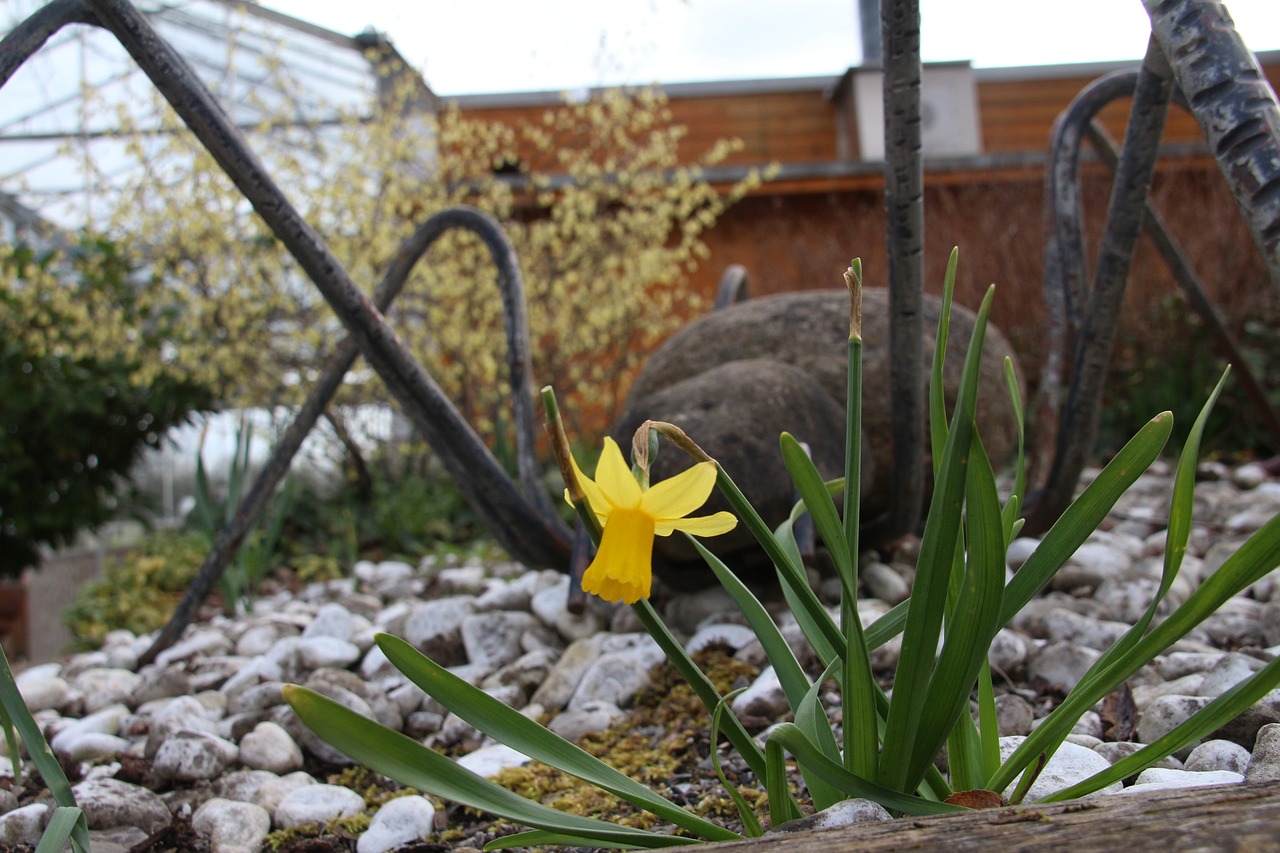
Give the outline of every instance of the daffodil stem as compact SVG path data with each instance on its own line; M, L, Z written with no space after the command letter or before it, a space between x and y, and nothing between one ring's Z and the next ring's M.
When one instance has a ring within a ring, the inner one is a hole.
M680 643L670 631L647 599L641 599L631 606L633 610L647 631L665 652L671 662L694 690L711 715L722 700L715 687L689 656ZM765 778L766 764L763 752L730 709L722 728L727 738L758 778ZM717 745L711 744L711 750L715 749Z
M545 385L540 392L547 419L546 428L549 435L551 447L567 491L570 501L594 543L598 545L601 539L602 531L599 520L591 508L577 479L571 456L571 452L553 388Z

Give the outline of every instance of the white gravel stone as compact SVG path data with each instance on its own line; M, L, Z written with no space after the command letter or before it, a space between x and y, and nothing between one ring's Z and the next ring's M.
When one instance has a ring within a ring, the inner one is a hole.
M748 626L734 623L718 623L703 625L684 644L685 651L692 654L714 643L719 643L727 646L733 651L737 651L757 639L755 634Z
M240 740L240 761L250 768L264 770L281 775L302 769L303 757L301 749L284 728L273 722L265 721L260 723Z
M592 702L604 701L623 707L627 706L638 692L651 682L651 670L665 658L656 643L646 636L645 642L632 647L602 654L588 666L568 703L570 709Z
M239 749L236 744L206 732L178 731L169 736L158 748L153 759L152 769L160 778L183 782L191 782L214 779L223 773L239 756Z
M1262 726L1259 731L1252 754L1245 770L1245 779L1251 782L1280 781L1280 724L1272 723Z
M893 817L882 806L872 800L862 799L850 799L841 801L814 814L784 823L768 831L765 836L802 831L824 831L864 823L891 821Z
M460 636L467 659L471 663L495 669L510 663L519 657L522 652L520 637L537 626L537 620L529 613L517 612L491 611L467 616L461 620L459 628Z
M1251 758L1249 750L1233 742L1220 739L1215 739L1204 742L1192 750L1185 763L1185 770L1197 772L1215 771L1222 770L1244 774Z
M1141 772L1133 785L1119 792L1126 795L1141 795L1152 791L1179 788L1190 788L1211 785L1237 784L1245 780L1241 774L1223 770L1199 772L1152 767Z
M567 608L569 581L569 577L564 577L552 585L543 587L533 594L530 604L530 609L544 624L558 632L566 640L571 641L597 634L603 627L603 619L593 608L589 607L579 614L570 613Z
M495 744L477 749L455 760L458 765L483 777L491 777L506 769L524 766L532 760L515 749L502 744Z
M118 734L123 720L129 716L129 709L123 705L113 705L74 721L57 732L49 741L51 747L56 754L67 754L69 745L82 736L92 733L114 735Z
M1049 760L1026 794L1023 802L1032 803L1050 794L1068 787L1110 767L1110 762L1092 749L1065 741ZM1000 755L1003 763L1026 738L1015 736L1000 738ZM1005 797L1011 797L1022 774L1002 792ZM1117 782L1102 789L1099 793L1115 792L1121 789L1121 783Z
M1030 656L1027 666L1028 676L1041 678L1050 685L1059 685L1068 690L1074 687L1102 654L1098 651L1082 645L1068 642L1056 642L1045 646Z
M361 813L365 808L364 800L359 794L345 787L327 784L315 784L301 787L286 795L274 810L273 823L278 828L289 828L312 822L324 822Z
M351 612L345 607L335 602L330 602L321 606L312 622L304 629L301 636L305 638L322 637L327 637L343 641L350 641L355 625L355 620Z
M583 704L562 713L553 718L548 725L549 730L574 743L586 734L604 731L616 720L625 717L625 712L612 702L596 701Z
M160 797L149 789L112 778L93 778L75 785L72 790L77 805L83 810L89 826L95 829L109 829L117 827L136 827L148 836L171 824L172 816Z
M1172 694L1158 697L1140 713L1137 729L1138 740L1143 743L1151 743L1188 719L1212 700L1207 697ZM1180 756L1189 755L1191 749L1198 744L1198 740L1176 753Z
M127 739L101 732L86 732L70 739L64 739L57 754L64 759L75 762L87 762L118 755L129 750L131 742Z
M49 811L49 806L44 803L33 803L29 805L17 808L0 815L0 842L10 846L24 844L34 846L40 842Z
M1207 670L1200 685L1199 694L1204 696L1217 697L1263 668L1264 662L1256 658L1235 652L1231 652L1224 655Z
M34 713L45 710L56 709L63 705L70 691L70 687L65 680L55 675L47 677L24 678L20 674L15 680L22 698L30 710Z
M1017 537L1010 544L1006 553L1006 559L1008 566L1016 572L1026 561L1040 544L1040 539L1029 537Z
M203 837L209 840L213 853L258 853L271 829L271 816L265 809L247 802L240 802L218 798L213 798L200 805L192 816L192 828Z
M264 781L252 795L251 802L273 815L277 807L288 795L301 788L318 784L317 780L309 774L302 771L297 771L286 775Z
M774 718L786 711L789 707L779 679L773 667L767 667L746 690L734 698L730 703L733 710L738 716L752 716Z
M367 830L358 839L356 853L387 853L402 845L425 838L434 831L435 808L425 797L411 795L396 798L384 803L374 815Z

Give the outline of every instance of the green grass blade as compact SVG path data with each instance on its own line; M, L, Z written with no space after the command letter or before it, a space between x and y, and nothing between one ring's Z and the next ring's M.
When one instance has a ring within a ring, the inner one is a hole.
M46 827L36 848L36 853L61 853L70 840L76 845L76 849L88 853L90 848L87 833L87 823L80 808L73 806L58 806L54 811Z
M29 755L57 804L64 807L77 807L70 785L60 763L53 753L20 693L13 676L12 671L4 651L0 647L0 705L17 731L27 749Z
M283 688L286 701L303 722L319 736L358 763L420 791L509 819L536 829L646 848L670 846L673 836L665 836L558 811L526 799L458 765L447 757L398 732L386 728L309 689L291 684Z
M984 661L978 683L979 722L980 744L982 760L982 784L978 787L986 787L986 781L996 772L1000 763L999 736L996 702L989 661Z
M929 406L931 453L936 478L940 466L948 432L948 419L945 404L945 384L943 379L951 310L954 292L954 285L958 262L958 248L954 247L949 257L943 284L940 312L931 367L929 391Z
M1017 522L1022 503L1025 498L1026 490L1025 431L1024 413L1020 391L1012 360L1006 356L1004 363L1004 374L1012 408L1017 437L1017 445L1015 463L1015 480L1012 491L1003 513L1006 543L1011 542L1016 535L1019 527Z
M1111 767L1072 786L1060 790L1044 798L1039 802L1055 802L1082 797L1136 774L1185 746L1214 732L1260 700L1280 684L1280 657L1269 662L1264 668L1225 692L1173 729L1133 754L1117 762Z
M733 511L753 535L769 557L784 583L797 592L796 603L806 611L813 623L825 634L827 642L844 654L844 639L835 623L809 588L808 580L797 554L788 551L774 535L722 466L717 462L717 487L728 501Z
M952 813L966 810L961 807L902 793L851 773L838 763L832 761L792 723L780 723L771 731L765 752L776 751L780 755L784 749L792 754L798 763L845 792L850 797L866 798L877 802L886 808L906 814L923 815Z
M785 822L799 818L802 814L791 793L787 770L785 754L781 746L769 740L765 743L766 773L762 778L768 798L768 805L771 828L776 828Z
M819 697L823 681L827 680L839 662L833 661L821 678L817 679L801 703L795 715L795 725L831 760L838 763L842 760L839 746ZM815 808L820 811L846 798L842 792L811 772L801 763L800 768Z
M968 729L974 728L968 717L970 696L980 670L986 660L991 641L998 630L1005 569L1005 541L994 473L974 429L972 436L966 490L968 555L964 567L964 577L947 630L942 650L927 689L927 701L921 713L908 768L906 790L913 790L963 714ZM965 756L974 759L967 764L976 781L980 759L978 732L974 731Z
M1235 595L1280 566L1280 516L1276 516L1257 531L1188 597L1181 606L1109 663L1104 669L1097 671L1068 695L1046 722L1037 727L1002 766L992 784L1006 786L1032 757L1061 742L1063 727L1069 728L1080 715L1138 669L1188 633Z
M432 661L404 640L387 634L378 634L375 641L391 663L410 680L460 718L499 742L548 765L584 780L595 786L701 836L715 840L732 840L741 837L732 831L692 814L487 694Z
M1000 622L1005 625L1034 597L1098 527L1118 500L1148 468L1166 444L1172 428L1172 414L1164 412L1152 419L1120 450L1053 525L1007 587Z
M994 289L988 291L979 310L966 359L956 409L938 469L937 479L922 537L916 577L903 636L902 650L887 720L878 782L894 789L906 790L911 757L915 750L921 715L930 700L927 691L934 667L936 647L946 607L952 566L959 539L979 370L979 361Z
M782 457L798 493L806 508L841 577L847 579L855 574L854 559L847 551L844 526L826 484L809 455L796 438L789 433L783 432L780 438L780 446Z
M703 558L740 610L754 634L759 639L769 661L778 677L791 709L794 713L809 690L810 682L789 646L771 617L756 597L724 563L697 539L686 534L688 540Z
M699 698L710 715L721 699L715 687L684 650L683 646L671 633L647 599L641 599L631 607L650 636L654 639ZM766 764L764 753L731 712L724 729L728 739L757 776L763 776Z
M483 850L487 851L513 849L537 849L549 847L590 847L604 849L638 849L633 844L606 842L595 838L536 830L531 830L500 837L486 843ZM679 844L698 843L692 839L685 838L680 840Z
M841 656L845 643L843 634L806 580L802 585L794 582L794 577L779 570L777 574L779 584L789 608L809 642L825 665L831 661ZM797 504L790 517L782 522L774 535L779 547L799 560L799 550L794 537L794 523L803 509L803 504Z
M733 802L743 823L744 831L747 837L759 837L763 835L763 830L753 809L735 785L731 784L723 770L719 755L719 750L714 747L719 741L720 722L727 702L746 689L742 688L726 695L717 706L712 716L710 735L710 757L714 771Z

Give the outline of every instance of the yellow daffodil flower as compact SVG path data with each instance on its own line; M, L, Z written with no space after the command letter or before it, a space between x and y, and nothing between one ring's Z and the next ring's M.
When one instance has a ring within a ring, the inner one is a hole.
M712 536L728 532L738 523L732 513L721 511L709 516L685 517L705 504L717 480L715 462L703 462L646 490L637 482L616 443L606 437L594 481L586 477L574 462L574 471L586 499L602 526L603 532L597 555L583 576L582 585L585 591L610 601L623 601L631 605L641 598L648 598L651 590L653 536L667 536L677 530L700 536Z

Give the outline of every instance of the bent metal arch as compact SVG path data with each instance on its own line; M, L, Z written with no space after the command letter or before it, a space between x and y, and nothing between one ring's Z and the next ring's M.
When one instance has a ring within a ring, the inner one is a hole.
M475 210L457 208L435 215L410 236L371 300L362 294L316 232L289 203L199 78L128 0L53 0L0 41L0 86L57 31L71 23L96 26L111 31L301 266L346 327L350 337L343 341L234 518L219 534L212 552L170 623L142 658L144 664L178 637L214 584L358 354L365 356L430 445L500 545L521 562L565 568L573 539L540 486L533 451L533 419L523 290L515 255L496 222ZM1180 87L1206 136L1276 284L1280 288L1280 106L1218 0L1143 0L1152 20L1152 38L1136 87L1130 128L1120 155L1095 291L1122 288L1150 186L1164 116L1175 86ZM519 484L513 482L428 373L409 355L382 318L417 261L440 234L451 227L472 230L484 239L500 272L519 463ZM887 161L885 165L894 383L906 392L894 395L895 453L900 458L920 458L923 447L923 366L920 321L923 239L918 0L885 0L882 10ZM1045 431L1058 442L1036 458L1052 458L1050 481L1028 505L1030 519L1052 519L1078 478L1093 439L1101 388L1096 371L1110 359L1109 311L1096 307L1083 325L1070 321L1080 340L1073 357L1076 363L1062 417L1072 428ZM921 466L901 465L895 470L891 505L886 517L869 522L881 536L909 532L918 522L923 491ZM1047 294L1052 306L1077 307L1078 278L1056 284L1066 295Z

